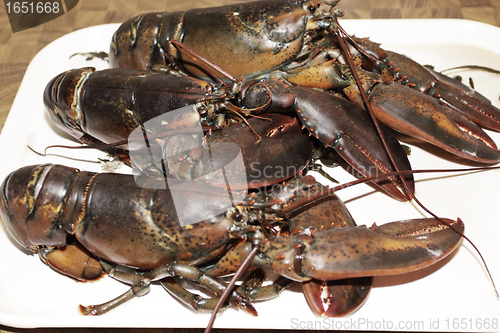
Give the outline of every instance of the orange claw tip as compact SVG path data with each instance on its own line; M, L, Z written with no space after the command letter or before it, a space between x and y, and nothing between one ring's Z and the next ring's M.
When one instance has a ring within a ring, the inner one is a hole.
M246 300L242 300L240 307L242 309L246 312L254 316L258 316L258 312L256 310L250 302Z
M324 317L342 317L357 311L365 302L371 289L372 279L371 277L362 278L339 280L323 282L316 280L312 280L302 284L305 296L308 303L315 313Z
M79 305L79 308L82 314L85 315L97 315L97 311L94 308L94 306L89 306Z

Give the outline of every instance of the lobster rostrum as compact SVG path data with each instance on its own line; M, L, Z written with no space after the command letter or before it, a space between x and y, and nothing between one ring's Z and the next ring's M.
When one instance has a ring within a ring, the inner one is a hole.
M56 125L83 143L113 143L126 141L135 128L145 128L145 123L161 115L175 113L178 108L192 105L195 111L188 117L174 116L175 122L168 122L168 127L161 125L146 128L147 135L165 133L164 137L171 137L169 131L185 132L201 124L211 130L203 140L212 145L222 142L236 143L241 149L244 157L249 187L260 187L282 182L300 171L308 164L312 151L310 136L316 138L326 147L334 148L353 168L367 178L394 170L373 124L364 111L353 103L329 93L299 86L293 86L277 80L265 80L235 81L236 88L225 84L216 85L207 81L191 77L129 69L110 69L98 71L88 68L68 71L57 76L47 85L44 95L44 101L50 117ZM196 158L194 152L183 166L177 166L174 170L189 170L191 176L180 177L192 179L211 172L210 163L203 163L203 157ZM385 131L384 136L400 170L409 170L410 166L406 155L400 145L389 132ZM390 181L384 180L376 182L381 188L395 198L406 200L407 196L396 178L392 177ZM414 191L412 175L406 177L410 190ZM199 142L193 144L192 149L203 144ZM189 147L182 146L181 151L189 151ZM218 121L224 115L226 120Z
M273 216L285 218L293 216L296 209L305 209L302 200L297 199L290 204L282 201L282 196L260 200L259 195L247 198L242 203L252 214L243 214L236 208L212 218L183 227L179 224L178 213L173 204L170 189L146 189L138 187L131 175L91 173L58 165L36 165L21 168L8 175L0 189L0 213L9 233L22 246L40 255L43 261L62 273L80 279L93 279L105 271L114 278L132 284L130 292L107 305L83 308L89 314L100 314L127 299L147 293L151 281L174 275L193 280L219 295L225 286L210 276L219 275L221 268L226 272L235 270L237 261L220 259L215 268L207 266L205 272L194 267L222 255L230 256L237 252L245 254L252 245L258 246L260 254L252 262L252 267L268 267L280 275L294 281L304 282L313 279L326 281L367 276L395 274L416 270L437 262L453 251L460 244L461 237L456 231L463 232L463 222L447 220L456 230L451 229L435 219L422 219L391 223L380 226L365 227L347 226L339 228L318 225L296 231L302 222L290 224L292 233L266 237L259 225L249 225L246 217L260 211L269 218ZM284 193L294 195L316 186L313 177L307 176L298 187L288 189L286 183ZM245 297L233 292L229 302L254 314L254 308ZM217 205L217 195L203 191L204 200L211 201L204 206ZM239 240L234 248L226 253L226 246L231 238ZM115 265L122 265L135 269L132 273L120 271ZM190 208L194 210L201 209L199 200L195 200ZM185 193L187 201L193 193Z
M143 14L126 21L115 33L111 44L110 57L112 66L118 67L146 69L156 65L171 65L191 76L205 75L190 59L182 55L172 43L176 40L187 45L209 60L233 75L248 78L279 76L295 84L327 89L343 90L351 100L360 102L356 86L349 78L353 77L343 69L338 69L339 61L338 35L341 29L336 20L343 14L334 8L339 1L260 1L206 9L192 9L185 12ZM428 142L461 157L483 163L495 163L500 161L500 153L492 139L474 123L499 131L500 111L488 100L468 87L445 76L427 69L403 55L384 50L366 39L349 38L355 58L364 68L378 75L364 74L372 108L379 119L390 127L403 133ZM404 89L391 81L399 81L415 91Z

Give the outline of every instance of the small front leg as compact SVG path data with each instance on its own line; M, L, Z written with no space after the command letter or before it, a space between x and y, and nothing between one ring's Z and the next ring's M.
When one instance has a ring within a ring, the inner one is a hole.
M182 303L188 307L196 311L203 310L213 310L218 302L218 298L207 298L191 292L187 290L181 286L172 278L166 278L159 282L163 287L169 293ZM227 308L229 304L227 302L223 308Z
M80 306L81 311L86 315L101 315L113 309L131 299L135 297L140 297L146 295L150 289L151 282L161 280L168 277L177 276L196 283L206 288L218 296L222 294L226 288L224 284L205 274L195 267L185 264L177 263L167 264L148 272L143 272L118 270L117 267L103 261L100 263L110 277L127 284L132 285L131 289L125 293L108 302L98 305L84 306ZM247 299L234 291L228 300L229 304L244 310L256 316L256 311ZM168 282L161 283L166 290L174 290L175 296L184 295L188 291L180 292L178 287L173 287L169 288ZM200 308L210 309L211 302L201 300L196 303ZM195 300L195 296L190 297Z

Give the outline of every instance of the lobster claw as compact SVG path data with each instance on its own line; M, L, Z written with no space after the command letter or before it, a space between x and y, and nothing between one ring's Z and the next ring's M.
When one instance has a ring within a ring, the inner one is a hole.
M477 124L500 131L500 110L493 106L487 98L455 80L428 69L403 55L394 52L382 50L379 45L368 40L353 39L367 51L377 54L376 58L382 61L366 61L357 71L358 76L363 78L365 90L369 92L370 104L377 118L388 126L400 132L428 142L444 150L463 158L482 163L495 163L500 161L500 153L493 141ZM346 65L337 64L338 69L350 84L349 88L343 88L344 93L353 101L360 105L358 90Z
M376 74L357 68L357 73L363 83L365 90L369 91L368 100L376 118L386 125L402 133L428 142L444 150L463 158L482 163L495 163L500 161L500 152L494 142L476 123L458 111L456 107L447 106L438 99L411 87L416 85L404 85L391 82L382 82L381 77ZM354 83L347 88L343 89L348 98L357 104L362 105L358 89ZM349 76L350 70L347 65L336 65L345 77ZM431 73L419 64L414 63L427 73Z
M389 275L412 272L429 266L446 257L459 245L464 228L463 221L445 220L452 228L433 218L425 218L391 223L380 226L374 226L370 228L360 227L354 227L335 229L318 232L313 236L299 235L295 237L280 237L265 245L261 250L270 258L276 258L270 262L272 269L282 275L293 280L303 282L313 278L323 281L327 281L357 277Z
M345 279L333 281L321 281L313 279L302 283L302 288L306 299L311 308L319 315L327 317L340 317L356 311L364 304L367 299L372 286L372 277ZM320 200L307 209L301 209L290 217L289 223L291 232L293 234L307 233L311 230L322 230L356 226L355 222L343 201L334 194ZM317 182L308 193L314 193L314 191L325 191L325 188ZM301 199L299 194L295 200Z
M463 158L483 163L495 163L500 161L500 152L492 139L475 123L446 105L440 105L438 100L402 85L394 84L387 85L380 83L373 88L369 97L370 103L378 119L388 126L413 137L421 139Z
M276 80L265 80L246 88L240 103L250 109L269 104L273 109L290 110L297 112L303 128L307 130L309 134L317 139L326 147L330 147L336 150L343 159L353 167L356 172L366 177L382 176L388 172L394 171L393 167L378 133L369 116L361 107L345 99L331 93L301 86L291 86ZM409 199L406 190L397 177L386 177L372 183L396 199L404 201ZM391 133L383 128L383 133L399 170L412 170L405 152L397 140L393 137ZM409 174L405 178L409 191L414 192L413 177ZM270 95L272 100L266 102Z
M458 81L447 76L427 68L403 55L391 51L387 51L387 58L395 72L395 79L419 91L436 98L440 104L445 105L462 114L469 119L483 126L493 130L500 131L500 110L492 105L491 101L476 91Z
M334 148L340 156L358 172L366 177L379 176L394 170L390 160L375 127L368 114L362 108L347 100L336 96L330 93L298 86L294 86L289 89L296 97L295 105L303 126L325 146ZM406 154L400 144L388 130L382 126L383 135L395 160L399 170L412 170ZM389 177L389 181L385 179L373 182L387 193L398 200L404 201L408 199L408 195L397 177ZM409 175L404 177L409 189L413 194L414 188L413 176Z
M371 289L373 277L363 277L361 278L356 278L331 281L321 281L313 279L302 283L302 287L308 303L315 312L320 315L326 317L341 317L357 311L365 302Z

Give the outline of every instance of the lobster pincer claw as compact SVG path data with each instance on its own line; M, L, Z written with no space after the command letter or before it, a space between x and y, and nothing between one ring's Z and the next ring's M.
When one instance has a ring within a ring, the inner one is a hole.
M378 83L372 90L369 97L370 104L378 119L386 125L400 132L428 142L444 150L461 157L474 161L484 163L496 163L500 161L500 152L494 142L477 124L448 106L440 104L437 99L421 93L403 85Z
M462 114L469 119L485 127L496 131L500 131L500 110L492 105L491 101L473 89L454 79L423 66L405 56L395 52L387 51L387 59L390 63L393 70L395 80L437 99L441 105L445 105Z
M361 278L356 278L331 281L320 281L315 279L302 283L303 290L309 305L318 315L325 317L341 317L355 312L364 305L372 288L373 277L363 277Z
M321 281L313 279L302 283L302 288L306 299L309 305L318 315L326 317L340 317L357 311L366 301L372 287L373 277L358 278L346 279L331 281ZM336 195L331 195L318 201L308 209L299 211L291 214L289 222L290 228L292 234L309 233L313 230L321 230L336 229L356 226L356 223L345 205ZM321 185L317 183L307 192L308 195L316 191L325 191L326 189ZM294 200L301 199L301 195L297 195Z
M339 155L357 171L365 177L380 176L388 172L395 171L375 127L368 114L361 108L349 101L326 92L306 88L298 86L294 86L289 89L296 97L295 106L304 127L326 147L333 147ZM399 170L412 170L406 154L400 144L386 128L382 126L383 134ZM385 179L373 182L379 187L394 198L404 201L408 199L408 195L397 177L390 177L389 180ZM413 194L414 188L414 177L410 175L404 177L409 189Z
M240 103L250 109L262 105L263 91L269 92L271 108L284 110L290 112L296 112L304 130L317 139L326 147L330 147L336 150L339 154L356 172L366 177L373 177L382 176L387 172L395 171L376 129L368 114L359 106L345 99L328 92L318 90L300 86L292 86L276 80L265 80L252 86L245 91ZM396 199L403 201L408 200L409 196L397 177L387 177L372 183ZM389 131L383 129L384 135L399 170L412 170L409 161L402 147ZM413 177L409 175L404 177L410 191L414 191Z
M282 275L293 280L303 282L312 278L324 281L328 281L356 277L390 275L412 272L429 266L444 258L457 248L460 243L464 228L463 222L444 219L449 225L445 225L441 221L431 218L425 218L399 222L395 222L369 228L363 227L354 227L335 229L319 232L311 236L300 235L300 237L280 237L265 244L261 251L270 259L272 269Z

